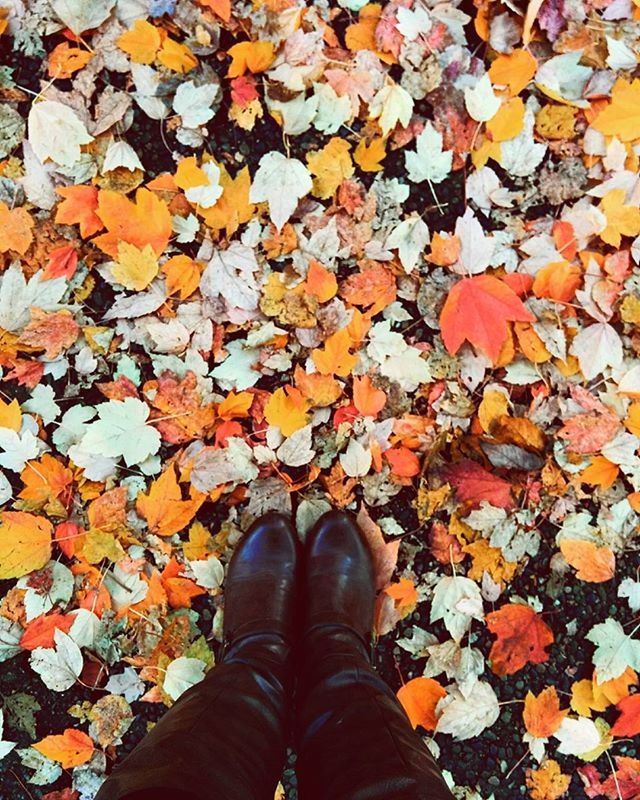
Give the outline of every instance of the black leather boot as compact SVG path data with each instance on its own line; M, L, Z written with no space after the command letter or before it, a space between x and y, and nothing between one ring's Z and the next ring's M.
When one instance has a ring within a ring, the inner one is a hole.
M257 520L237 546L230 563L225 585L224 647L221 662L210 671L204 680L186 692L104 783L95 800L192 800L272 800L285 758L290 721L293 673L291 655L298 577L298 540L287 518L270 513Z
M303 595L306 611L300 642L300 663L296 719L297 770L300 800L453 800L433 757L411 725L392 691L374 670L369 659L375 600L374 568L370 551L354 521L345 513L332 511L321 518L305 543Z

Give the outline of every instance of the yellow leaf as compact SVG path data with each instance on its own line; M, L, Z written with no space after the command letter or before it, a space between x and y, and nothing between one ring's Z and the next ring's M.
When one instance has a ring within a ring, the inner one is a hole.
M592 711L600 712L605 710L610 704L606 697L601 694L596 698L594 692L596 685L591 679L583 679L573 683L571 687L571 699L570 703L571 709L581 716L592 717Z
M605 194L598 208L606 215L608 225L599 235L603 241L615 247L620 246L622 236L637 236L640 232L640 207L625 205L625 189L615 189Z
M520 49L512 51L509 55L499 55L492 64L489 73L490 80L495 87L506 87L511 96L516 96L529 84L536 72L538 67L536 59L526 50Z
M141 250L132 244L123 241L118 244L118 259L112 267L112 272L115 279L126 288L135 291L142 291L148 286L158 274L159 266L157 257L152 247L148 244Z
M385 139L382 137L375 137L368 145L365 139L361 139L356 148L353 158L357 165L365 172L377 172L383 169L382 161L386 158Z
M10 209L5 203L0 201L0 229L2 233L0 240L0 253L14 251L21 255L25 254L33 240L32 229L35 224L26 209L21 207Z
M332 197L343 180L353 175L354 169L350 153L350 144L345 140L338 137L332 137L328 143L321 150L308 154L306 158L310 171L314 176L312 192L315 196L324 199Z
M249 416L249 411L254 399L254 395L250 392L244 391L237 393L231 391L228 395L219 405L217 409L217 413L219 417L225 420L229 420L237 418L244 418Z
M537 115L535 125L536 130L539 135L547 139L557 140L564 139L571 139L575 134L575 120L577 109L564 105L556 105L549 103L544 106Z
M10 403L4 402L0 397L0 428L8 428L18 432L20 431L22 420L22 415L20 405L15 397Z
M94 743L88 735L80 731L72 729L66 729L62 735L50 735L31 746L36 750L49 759L59 762L64 769L69 769L83 764L90 760L94 751Z
M249 201L249 195L251 182L249 170L245 167L232 178L223 165L219 165L221 172L219 184L223 189L223 193L214 206L207 209L198 208L198 213L202 218L206 225L216 231L224 229L228 237L232 236L240 225L250 220L256 206Z
M161 45L161 36L160 32L156 27L145 20L141 19L137 19L133 27L121 35L116 41L117 46L129 55L132 61L139 64L150 64L155 60L157 52Z
M336 374L341 377L349 375L358 362L358 357L350 353L352 341L347 329L343 328L330 336L325 340L323 349L312 349L312 357L318 371L324 375L331 375Z
M51 554L51 539L53 527L48 519L25 512L7 512L0 513L0 579L18 578L42 567L49 561Z
M198 287L201 275L201 268L198 262L183 254L179 254L168 259L162 266L162 271L166 278L166 290L169 295L175 294L179 294L181 299L185 299L195 292Z
M486 124L486 128L491 134L494 142L504 142L517 136L524 129L524 115L525 111L523 102L520 97L516 97L509 100L500 107L495 115Z
M187 73L198 65L197 59L189 47L167 37L163 43L157 57L159 62L168 69L178 73Z
M605 546L599 547L593 541L564 539L560 543L560 549L568 563L577 570L576 577L587 582L603 582L611 579L615 573L615 556L611 549Z
M526 784L530 794L531 800L557 800L563 796L567 791L571 782L571 777L562 773L557 762L553 760L546 760L542 766L538 769L527 769L526 776Z
M275 56L273 43L269 41L255 41L257 42L244 41L233 45L227 52L231 56L232 60L227 74L229 78L234 78L242 75L248 71L254 74L263 72L269 68L274 60Z
M170 536L182 530L191 520L204 500L204 496L186 501L182 500L182 493L176 478L174 467L172 463L151 486L148 494L140 493L136 501L136 511L145 518L151 531L161 536Z
M82 557L90 564L97 564L106 559L115 563L124 557L126 554L122 545L112 532L107 531L96 528L88 531L84 537L82 545Z
M211 532L200 522L196 521L189 527L189 541L184 543L183 548L184 557L189 561L203 559L209 556L213 552Z
M486 433L490 433L493 423L498 420L501 416L508 415L509 411L509 400L505 393L495 390L487 390L484 394L481 402L478 407L478 417L481 427Z
M326 302L334 297L338 288L336 276L324 267L316 260L312 258L308 270L306 280L306 291L315 296L320 303Z
M587 468L580 473L580 480L587 484L600 487L605 490L609 489L615 481L619 473L619 466L611 462L605 457L601 455L596 455L591 458L591 462Z
M640 437L640 402L634 402L628 407L627 417L624 422L626 428L633 434Z
M623 142L634 141L640 138L640 79L636 79L631 82L619 77L612 89L611 101L609 105L601 111L591 125L596 130L608 136L615 136Z
M264 415L268 424L280 428L281 433L287 437L306 425L308 421L307 410L310 404L296 387L286 386L277 389L265 404Z

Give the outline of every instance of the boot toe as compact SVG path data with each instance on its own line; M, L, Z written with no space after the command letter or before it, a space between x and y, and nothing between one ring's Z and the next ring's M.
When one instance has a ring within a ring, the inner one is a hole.
M310 534L307 544L307 562L312 571L325 571L329 561L334 571L341 572L356 572L362 575L361 580L366 580L366 576L370 574L372 583L374 579L373 560L371 551L353 517L343 511L333 510L322 516Z

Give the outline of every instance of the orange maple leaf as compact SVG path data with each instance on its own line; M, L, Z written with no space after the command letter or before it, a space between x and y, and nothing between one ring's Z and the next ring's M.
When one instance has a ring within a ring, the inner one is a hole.
M490 275L478 275L468 278L464 278L453 286L449 293L441 312L440 323L443 341L448 351L454 355L465 340L481 351L496 365L502 347L508 337L507 321L533 322L536 318L524 305L516 293L502 281Z
M59 762L65 770L85 763L91 759L95 748L93 741L86 733L73 729L67 729L60 735L51 735L32 745L33 748L51 760Z
M640 693L636 693L621 700L616 706L617 710L621 712L610 731L613 736L635 736L640 734Z
M0 253L14 251L21 255L25 254L33 240L32 230L34 225L33 220L26 209L22 207L11 209L4 203L0 201L0 228L2 232L0 239Z
M170 464L157 480L153 481L147 494L139 493L136 502L136 509L139 514L146 519L150 530L161 536L170 536L184 529L190 522L205 498L205 494L189 500L182 500L182 493L176 478L174 466Z
M336 375L343 377L349 375L358 362L358 357L349 351L353 343L347 328L342 328L327 338L322 348L312 350L312 357L318 371L323 375Z
M487 628L498 637L493 644L489 655L492 671L502 677L516 672L528 663L543 663L549 659L549 654L544 649L554 641L554 634L532 607L523 604L509 603L497 610L486 615Z
M398 690L397 697L408 716L414 729L419 725L429 731L435 730L437 719L435 709L440 699L446 696L447 692L435 679L426 677L418 677L409 681Z
M530 691L526 694L523 716L523 720L528 733L535 737L546 738L554 734L560 725L565 716L569 713L569 709L561 710L558 696L555 687L551 686L546 688L536 696Z
M95 213L98 206L98 189L93 186L79 185L75 186L57 188L57 193L65 199L58 205L55 219L55 223L70 225L79 223L80 233L83 238L89 238L104 227L102 220Z
M34 307L31 311L31 319L19 338L19 342L39 350L44 350L47 359L55 359L75 342L79 335L80 329L72 314L66 310L50 313Z
M560 550L569 564L577 570L576 577L581 580L595 583L609 580L615 575L615 555L609 547L604 546L598 547L595 542L584 540L563 539L560 543Z
M21 648L30 651L40 647L53 648L55 645L54 634L56 629L66 633L68 632L75 619L74 615L67 615L56 613L47 615L40 615L27 624L21 637L19 644Z
M135 196L135 202L128 199L125 195L109 190L101 190L98 195L97 215L109 232L97 236L93 241L101 250L114 258L118 257L118 244L125 241L141 250L149 244L158 256L162 253L168 243L172 231L171 222L171 215L165 202L147 189L139 188Z

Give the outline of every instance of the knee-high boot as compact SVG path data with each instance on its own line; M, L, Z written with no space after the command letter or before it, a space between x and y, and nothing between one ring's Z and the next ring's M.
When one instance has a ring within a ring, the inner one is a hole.
M225 607L225 651L222 661L198 684L187 691L103 784L95 800L151 800L155 798L196 798L200 800L272 800L283 767L289 730L293 676L290 655L292 635L297 547L295 536L286 518L273 516L258 521L236 548L227 577Z
M451 800L452 796L432 755L414 730L393 692L375 671L370 662L368 645L373 620L374 580L370 554L358 530L348 516L334 512L323 518L307 540L305 558L305 597L308 611L302 638L295 728L298 757L297 768L300 800Z

